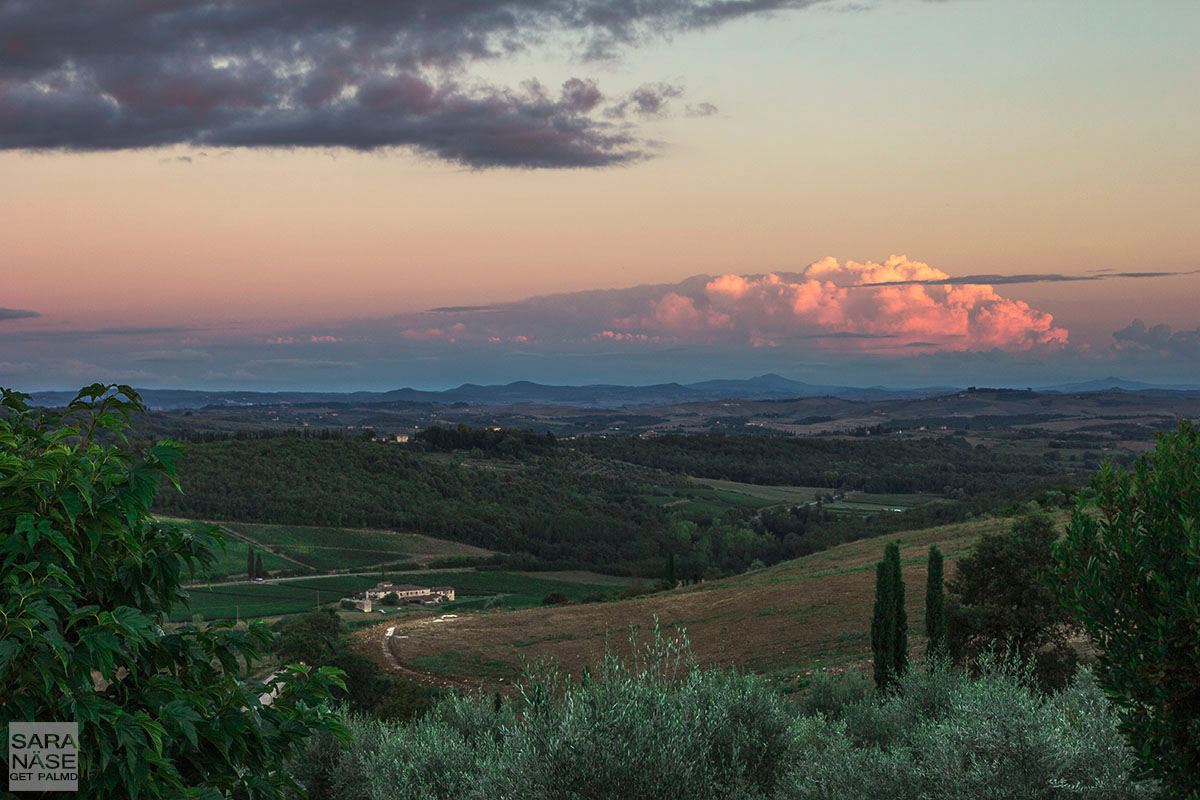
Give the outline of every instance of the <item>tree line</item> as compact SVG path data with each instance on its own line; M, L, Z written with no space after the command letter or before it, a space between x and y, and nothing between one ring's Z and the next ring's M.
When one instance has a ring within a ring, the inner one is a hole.
M882 493L949 492L959 488L969 495L1010 488L1027 488L1041 481L1064 474L1039 458L973 447L958 437L948 437L906 440L861 438L838 439L707 434L681 435L674 434L643 439L639 437L584 437L573 443L582 452L691 476L769 485L797 485Z

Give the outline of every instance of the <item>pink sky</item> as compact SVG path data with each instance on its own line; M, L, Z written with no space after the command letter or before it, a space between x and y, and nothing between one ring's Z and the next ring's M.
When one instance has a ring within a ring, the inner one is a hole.
M1200 328L1200 275L1001 285L854 289L849 267L903 254L935 276L1046 274L1087 277L1099 271L1188 273L1198 267L1200 193L1200 109L1194 101L1200 63L1190 32L1200 26L1197 5L1167 2L1152 14L1118 1L1008 4L886 2L856 14L831 1L714 25L646 7L647 19L623 22L630 46L561 13L543 24L566 32L499 57L479 57L455 43L436 67L395 43L375 45L393 64L386 92L369 58L347 63L325 53L302 85L277 85L267 73L228 74L247 38L228 41L231 61L200 65L211 72L154 77L155 52L145 52L146 76L119 74L99 44L63 35L62 47L122 88L117 100L151 117L173 104L197 120L194 135L173 141L167 127L142 141L120 128L100 147L84 125L66 145L29 92L39 78L18 61L0 62L0 308L38 314L0 320L0 366L1 384L66 363L65 350L37 350L15 335L124 327L201 329L172 339L139 342L129 353L196 348L212 338L258 344L287 337L329 349L366 335L345 333L397 314L408 341L433 340L443 324L408 317L432 307L508 303L539 295L679 282L697 274L717 279L703 297L662 297L586 334L607 342L681 341L681 331L737 330L746 347L792 347L796 364L811 360L808 345L781 345L777 338L816 321L841 334L900 335L933 351L1058 349L1094 357L1136 318L1186 334ZM307 130L212 131L220 107L275 109L275 92L304 90L313 114L325 113L343 80L357 80L356 126L320 145ZM802 273L829 256L840 265L837 279L775 280L739 277ZM505 125L532 114L535 123L478 140L473 120L488 113ZM785 303L807 307L796 320L749 323ZM515 348L524 332L508 329L487 334ZM414 114L429 122L422 128L396 127ZM652 24L676 29L667 40L652 33ZM160 376L191 380L181 367ZM593 51L575 48L577 31ZM91 13L63 3L61 13Z

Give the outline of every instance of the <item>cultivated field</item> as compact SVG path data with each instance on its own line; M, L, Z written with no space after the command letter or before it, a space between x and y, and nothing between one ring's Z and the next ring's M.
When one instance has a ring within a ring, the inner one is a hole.
M920 494L850 492L843 499L824 505L827 510L842 513L869 514L880 512L890 512L903 511L932 502L937 502L942 499L934 495Z
M197 580L219 580L231 576L246 577L247 554L253 545L226 534L224 551L218 550L217 560L207 571L196 576ZM269 572L286 569L296 569L299 565L260 547L254 547L255 551L262 554L263 568ZM187 527L201 527L206 523L163 517L160 521Z
M238 523L221 523L221 527L284 556L293 561L319 571L350 570L399 561L408 561L424 565L436 559L452 557L488 557L492 552L485 549L417 534L378 530Z
M517 671L522 658L553 657L575 676L608 647L627 651L630 626L641 626L643 636L657 615L661 626L670 630L686 629L696 661L705 666L733 666L761 672L786 683L817 667L840 668L869 659L869 626L873 600L875 563L881 556L885 539L868 539L847 544L814 555L736 577L633 600L506 612L468 614L433 625L429 617L395 620L357 633L363 651L387 668L466 686L487 682L486 676ZM1006 528L1008 520L987 520L899 534L901 548L907 592L910 638L914 654L922 652L924 579L928 546L937 543L950 563L967 552L981 534ZM487 665L483 680L471 665ZM393 637L385 637L387 627L394 627Z
M813 501L822 493L830 490L815 487L797 486L770 486L715 479L694 478L695 483L718 490L746 495L776 504L800 505Z
M443 606L440 610L479 607L498 601L506 608L525 608L540 605L544 597L551 592L562 592L570 599L578 601L590 596L613 591L613 585L550 579L514 573L483 571L434 571L387 573L384 579L380 574L323 576L269 581L261 584L244 582L207 587L197 586L190 589L189 607L177 606L172 613L172 620L185 620L197 613L208 619L268 617L299 613L330 604L336 605L339 600L373 586L382 579L424 586L450 585L456 589L456 602Z
M696 479L696 484L660 490L666 494L642 495L643 499L673 512L679 512L689 517L707 520L720 516L729 509L756 511L782 502L737 490L718 488L714 484L744 485L726 481L712 481ZM760 489L775 489L795 487L754 487Z
M652 498L666 507L686 513L717 516L728 507L759 509L775 505L802 505L811 503L828 490L817 487L760 485L724 480L693 478L696 487L672 490L675 496L666 498L658 497ZM825 509L840 513L870 514L882 511L900 511L940 500L938 496L926 494L878 494L856 491L847 494L843 499L823 505Z

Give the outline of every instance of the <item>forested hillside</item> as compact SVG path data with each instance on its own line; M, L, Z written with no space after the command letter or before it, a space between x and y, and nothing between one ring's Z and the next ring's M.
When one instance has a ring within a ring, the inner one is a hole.
M676 473L759 484L797 485L860 490L874 493L951 492L959 488L968 495L1014 487L1028 487L1062 473L1062 469L1040 460L971 446L961 438L919 439L849 439L748 436L700 434L659 436L645 439L637 437L590 437L578 439L574 445L583 452Z
M460 428L430 428L408 446L341 437L290 435L245 436L189 443L181 468L182 494L164 489L155 510L169 515L200 519L341 527L373 527L415 532L507 553L507 566L525 568L594 569L621 574L663 575L666 559L673 557L683 580L743 571L756 561L770 564L867 536L959 521L978 514L1000 512L1050 484L1053 468L1035 459L978 450L957 442L859 441L725 436L561 440L521 431ZM839 514L838 504L774 502L702 488L666 471L764 484L924 493L937 499L901 513Z
M160 491L155 510L182 517L292 524L392 528L413 531L510 553L524 553L561 567L625 564L661 558L661 539L667 520L665 512L638 497L646 488L615 470L583 470L574 462L584 457L568 452L513 463L511 470L460 466L400 447L372 442L289 436L190 443L180 469L184 492Z

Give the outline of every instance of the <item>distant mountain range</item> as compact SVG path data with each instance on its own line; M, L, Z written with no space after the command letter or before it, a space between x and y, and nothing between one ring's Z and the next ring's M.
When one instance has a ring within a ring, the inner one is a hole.
M384 403L502 405L528 404L569 406L584 408L619 408L625 406L659 406L726 399L779 400L814 397L833 397L846 400L872 402L936 397L961 391L961 387L935 386L910 389L817 385L788 379L774 373L741 380L712 380L689 384L669 383L644 386L609 385L562 386L520 381L502 385L466 384L439 392L406 388L382 392L277 392L138 389L150 407L162 410L200 408L214 406L244 406L327 403L350 404L379 404ZM1200 386L1163 386L1111 378L1098 380L1038 388L1044 392L1079 393L1116 390L1159 395L1200 393ZM34 392L33 401L42 406L61 406L74 397L72 392Z
M1048 392L1073 393L1084 393L1113 390L1113 389L1130 392L1159 394L1180 393L1192 394L1200 390L1200 384L1182 385L1165 385L1126 380L1116 377L1106 377L1106 378L1070 384L1042 387L1038 390Z

